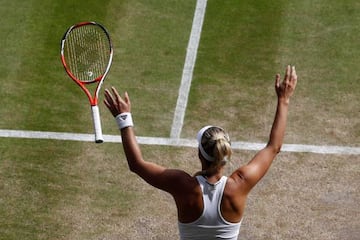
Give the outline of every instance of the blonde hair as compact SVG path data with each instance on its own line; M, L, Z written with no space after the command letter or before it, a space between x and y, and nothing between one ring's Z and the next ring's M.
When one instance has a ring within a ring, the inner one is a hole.
M199 153L206 161L209 167L205 170L196 173L196 175L210 175L216 172L230 160L232 153L231 143L228 135L222 128L213 126L208 126L201 129L198 136L199 146Z

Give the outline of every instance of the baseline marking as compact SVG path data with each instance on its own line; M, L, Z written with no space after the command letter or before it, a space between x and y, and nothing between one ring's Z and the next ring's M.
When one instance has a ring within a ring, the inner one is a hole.
M181 82L180 86L172 125L171 129L170 138L180 138L182 128L187 104L193 73L193 71L196 59L198 46L199 44L201 33L206 8L207 0L198 0L196 6L189 42L188 44L186 57L183 70Z
M16 138L39 139L66 140L75 141L94 142L94 134L80 134L61 132L30 131L0 129L0 137L7 138ZM291 144L283 144L281 151L284 152L302 152L306 153L329 154L354 155L360 155L360 147L334 146L321 146L313 145ZM196 139L183 139L152 137L136 137L139 144L150 145L158 145L182 147L188 147L197 148L198 145ZM264 147L266 143L260 143L242 142L232 142L233 149L258 151ZM121 143L122 141L120 135L103 135L105 142L114 143Z

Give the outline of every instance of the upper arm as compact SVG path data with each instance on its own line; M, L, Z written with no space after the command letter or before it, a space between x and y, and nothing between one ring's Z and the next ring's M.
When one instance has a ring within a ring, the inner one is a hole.
M130 170L138 175L151 185L155 187L168 192L172 194L181 193L188 184L181 184L185 181L191 181L192 177L188 174L180 170L168 169L162 166L155 163L149 162L144 160L139 146L136 140L133 128L128 128L121 129L123 146L124 150Z
M241 179L241 182L245 184L245 191L248 192L257 184L266 173L270 167L278 152L277 150L269 146L267 146L256 154L250 162L243 166L237 169L231 176L236 179Z
M173 169L169 169L154 163L150 162L143 161L141 165L137 169L133 169L133 171L148 183L153 186L164 191L168 192L173 195L183 190L187 186L184 182L193 178L187 173L181 170Z

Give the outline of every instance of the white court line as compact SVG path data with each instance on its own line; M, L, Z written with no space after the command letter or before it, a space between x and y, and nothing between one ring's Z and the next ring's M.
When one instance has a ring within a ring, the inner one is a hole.
M196 6L190 37L187 49L186 59L185 60L179 92L172 125L171 129L170 138L180 138L180 136L183 124L188 98L189 93L195 64L199 42L206 8L207 0L198 0Z
M40 139L64 140L75 141L94 142L94 134L80 134L61 132L30 131L0 129L0 137L9 138L17 138ZM313 145L291 144L283 144L281 151L284 152L302 152L322 154L330 154L353 155L360 155L360 147L334 146L319 146ZM190 147L195 148L197 147L197 143L195 139L190 139L150 137L137 137L138 144L151 145L176 146L177 147ZM265 143L237 142L232 142L232 149L256 151L262 149L265 145ZM122 143L120 135L103 135L105 142L114 143Z

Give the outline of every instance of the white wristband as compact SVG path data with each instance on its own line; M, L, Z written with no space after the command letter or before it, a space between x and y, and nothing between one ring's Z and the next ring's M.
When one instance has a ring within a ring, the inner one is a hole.
M132 127L134 126L131 114L130 112L123 112L125 113L118 114L115 119L117 124L120 130L121 129L128 127Z

